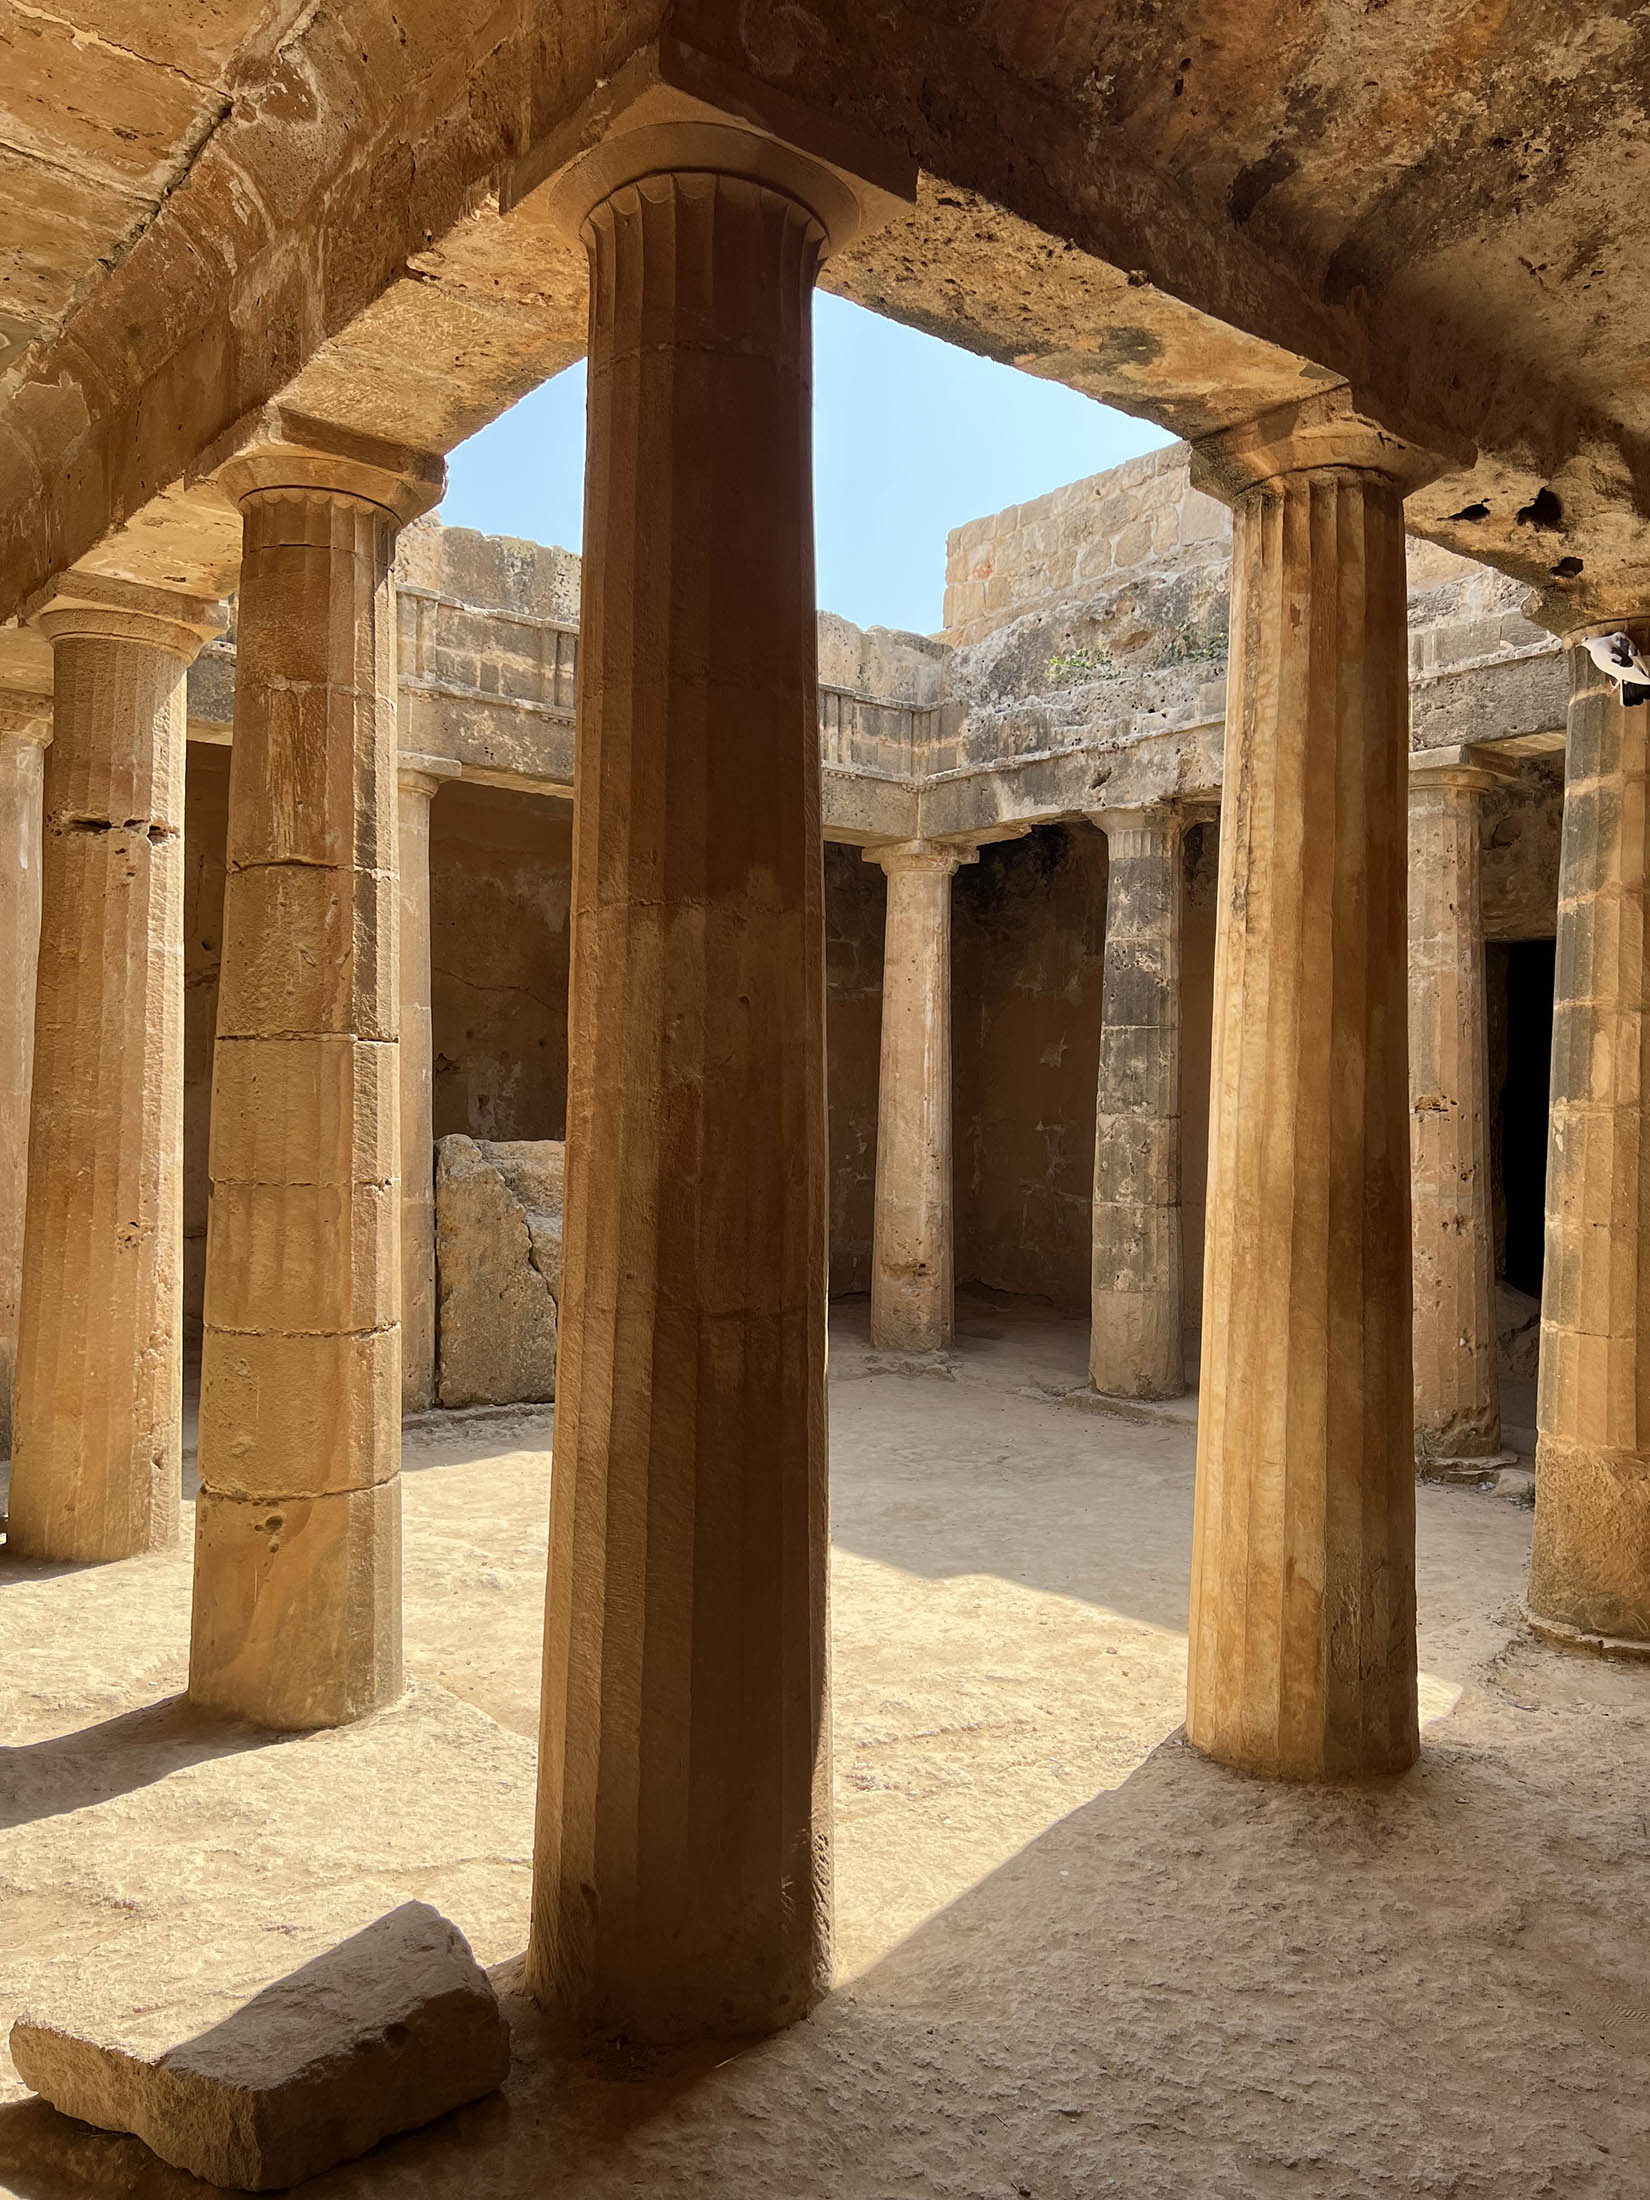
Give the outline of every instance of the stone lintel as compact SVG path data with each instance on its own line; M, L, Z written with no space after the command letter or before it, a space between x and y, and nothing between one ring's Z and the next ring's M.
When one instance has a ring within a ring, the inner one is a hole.
M445 462L439 455L375 436L361 434L273 404L245 416L200 455L193 478L209 475L237 502L258 491L287 489L354 497L387 509L402 526L438 505L446 486Z
M161 650L190 663L206 643L224 631L227 617L221 604L187 594L72 569L54 579L24 606L24 617L52 642L73 636L124 641Z
M1398 482L1406 496L1444 470L1446 460L1405 440L1353 408L1349 387L1343 385L1295 404L1287 405L1190 444L1190 479L1193 487L1231 505L1267 483L1292 474L1333 469L1377 474Z
M707 171L743 177L794 198L819 220L829 254L885 224L917 201L918 166L910 156L798 101L667 34L638 51L608 80L596 82L578 108L500 176L500 213L522 209L542 220L567 244L577 240L589 210L630 182L666 172Z

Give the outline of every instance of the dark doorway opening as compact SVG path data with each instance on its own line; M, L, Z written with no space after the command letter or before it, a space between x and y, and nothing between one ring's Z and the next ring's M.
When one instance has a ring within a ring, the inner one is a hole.
M1540 1296L1544 1248L1544 1208L1556 943L1550 939L1502 943L1494 957L1504 975L1505 1060L1497 1113L1498 1175L1504 1221L1504 1249L1500 1273L1507 1283L1535 1298Z

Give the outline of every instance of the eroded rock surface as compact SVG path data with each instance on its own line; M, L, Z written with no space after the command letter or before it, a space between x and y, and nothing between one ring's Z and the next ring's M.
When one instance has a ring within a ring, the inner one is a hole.
M426 1904L410 1901L283 1979L195 2038L162 2049L137 2019L130 2028L77 2032L23 2016L10 2031L11 2055L23 2080L61 2112L104 2129L135 2133L163 2160L217 2185L252 2191L282 2189L363 2153L387 2136L416 2127L501 2085L509 2069L509 2034L490 1981L459 1930Z
M555 1395L555 1382L565 1146L559 1141L483 1141L455 1134L438 1141L436 1180L439 1399L444 1407L550 1400Z

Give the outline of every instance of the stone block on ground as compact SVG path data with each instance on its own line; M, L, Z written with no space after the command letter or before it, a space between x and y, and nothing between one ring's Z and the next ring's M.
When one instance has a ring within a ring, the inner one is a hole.
M1540 1343L1541 1302L1539 1298L1526 1294L1503 1282L1496 1285L1497 1351L1499 1373L1504 1379L1534 1382L1537 1378Z
M163 2160L219 2186L251 2191L285 2189L499 2087L509 2070L509 2034L492 1986L459 1930L428 1905L411 1901L269 1987L227 2018L184 2043L160 2048L137 2019L124 2036L75 2032L24 2016L10 2032L11 2054L23 2081L61 2112L103 2129L134 2134Z
M436 1197L438 1316L438 1394L443 1407L547 1401L554 1398L565 1150L561 1141L484 1141L454 1134L437 1142Z

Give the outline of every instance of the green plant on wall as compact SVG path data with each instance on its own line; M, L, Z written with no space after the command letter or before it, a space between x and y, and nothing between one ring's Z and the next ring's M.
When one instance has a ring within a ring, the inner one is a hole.
M1051 685L1059 686L1075 684L1102 676L1113 669L1111 660L1104 650L1097 652L1079 648L1052 654L1048 660L1046 675Z
M1163 665L1214 663L1225 662L1229 651L1229 636L1225 626L1207 632L1189 625L1180 628L1169 638L1160 654L1159 662Z

